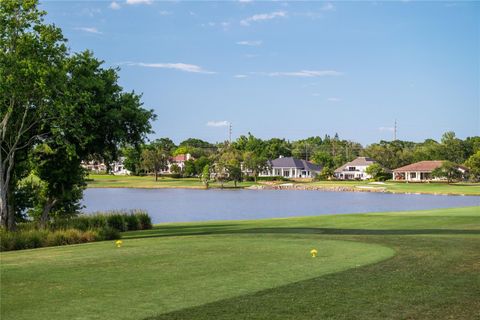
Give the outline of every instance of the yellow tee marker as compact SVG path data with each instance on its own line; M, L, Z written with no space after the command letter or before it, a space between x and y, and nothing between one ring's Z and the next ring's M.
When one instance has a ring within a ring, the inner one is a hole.
M119 240L115 241L115 244L117 248L120 248L122 246L123 242L122 240Z
M317 257L318 251L316 249L312 249L310 252L313 258Z

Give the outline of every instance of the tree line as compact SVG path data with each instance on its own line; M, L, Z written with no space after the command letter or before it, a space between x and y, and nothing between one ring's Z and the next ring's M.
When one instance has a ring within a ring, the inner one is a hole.
M177 177L203 177L205 165L209 167L209 171L221 182L229 180L236 182L242 180L242 172L248 171L255 180L261 172L267 169L267 161L282 156L303 159L323 166L320 178L326 179L332 177L335 169L359 156L364 156L372 158L378 162L378 166L372 167L372 174L377 175L384 175L382 168L393 169L423 160L443 160L448 161L450 166L463 164L470 169L472 180L477 180L480 174L479 170L480 152L480 136L470 137L463 140L456 137L455 132L446 132L439 142L429 138L423 142L415 142L398 140L392 141L381 141L364 147L359 143L353 141L340 139L337 133L333 137L326 135L322 138L318 136L294 141L276 138L263 140L251 134L241 136L231 143L227 142L213 144L203 140L191 138L181 142L177 146L170 138L162 138L134 148L125 148L121 151L125 157L125 167L136 175L148 173L154 173L157 179L157 173L167 169L171 157L181 154L191 154L193 158L185 162L183 170L175 164L171 165L170 172Z

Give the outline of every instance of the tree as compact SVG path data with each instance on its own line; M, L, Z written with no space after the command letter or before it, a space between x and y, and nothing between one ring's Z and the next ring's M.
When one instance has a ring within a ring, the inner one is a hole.
M470 178L475 181L476 181L480 180L480 150L476 152L476 153L469 157L465 164L469 169Z
M365 172L371 176L373 180L378 181L384 181L388 179L389 177L389 173L378 163L374 163L372 164L366 168Z
M334 173L334 169L333 168L328 166L324 166L321 171L319 175L316 177L315 178L319 180L327 180L333 177Z
M38 10L36 1L5 0L0 2L0 118L0 215L1 225L9 229L14 229L15 225L14 216L15 209L13 203L8 202L13 200L13 191L18 181L26 172L15 171L19 164L19 153L26 152L47 133L41 123L47 121L55 115L56 105L52 102L63 89L65 84L64 63L67 49L60 29L52 25L44 24L43 19L45 12Z
M77 210L84 182L84 176L80 166L81 161L91 158L103 159L107 164L118 158L120 144L138 145L151 130L150 120L155 117L152 111L143 109L140 96L134 93L124 93L118 83L117 69L102 69L103 62L95 59L92 53L87 51L69 56L61 30L43 23L44 12L38 10L36 0L26 1L5 0L0 3L0 44L2 48L0 56L0 146L0 192L1 224L9 229L13 229L15 224L14 213L21 204L15 202L19 181L33 171L45 182L45 199L38 199L37 205L43 201L43 222L54 209L58 213Z
M122 149L121 152L124 157L124 159L123 163L125 168L130 171L133 175L139 175L141 171L141 161L142 147L138 146L139 147L127 147Z
M185 160L184 169L184 176L187 177L192 177L197 175L198 173L195 166L195 160L191 159L190 159L186 161ZM201 171L200 172L201 174Z
M268 168L267 160L266 158L262 156L258 156L252 151L248 151L243 154L243 167L248 170L252 172L255 182L257 181L257 178L260 173Z
M432 176L435 177L442 178L446 178L448 183L450 183L455 180L461 179L462 178L462 174L460 170L458 165L450 161L444 161L442 165L432 171Z
M147 171L153 172L155 177L155 181L158 181L158 172L162 170L167 168L168 160L170 155L168 151L164 150L161 145L156 143L152 143L145 148L142 152L142 161L141 161L143 168Z
M208 164L203 167L201 175L201 179L207 189L208 189L209 185L210 175L210 167Z
M181 173L182 171L179 165L175 163L173 163L170 167L170 172L175 176L173 177L177 178L181 177Z
M211 165L212 161L207 157L205 156L203 156L195 160L194 161L195 170L197 174L201 175L205 166L207 165Z

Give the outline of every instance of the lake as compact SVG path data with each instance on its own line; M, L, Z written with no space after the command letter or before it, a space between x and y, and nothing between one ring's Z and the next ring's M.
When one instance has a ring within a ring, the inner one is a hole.
M480 205L480 196L456 196L378 193L368 192L336 192L293 190L226 190L214 189L206 190L184 189L145 189L123 188L92 188L85 190L83 203L85 213L117 209L144 209L148 211L154 223L220 220L238 220L320 215L327 214L337 214L394 211L416 210Z

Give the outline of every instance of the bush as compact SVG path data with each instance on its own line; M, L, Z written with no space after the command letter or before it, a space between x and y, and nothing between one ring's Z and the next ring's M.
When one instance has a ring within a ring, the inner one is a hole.
M132 231L137 230L150 229L152 226L151 220L147 213L141 210L132 210L130 211L116 211L100 212L89 215L82 215L66 219L56 220L50 224L50 228L54 230L73 228L85 231L93 229L101 229L107 227L111 227L121 232L126 231Z
M98 240L114 240L119 239L121 238L119 230L108 226L99 230L99 235Z
M127 215L113 213L113 214L106 215L107 226L109 227L123 232L128 230L125 221L125 216Z
M139 229L142 230L152 229L152 224L150 216L145 212L136 212L135 215L137 216L139 223Z
M84 231L69 228L71 229L57 230L45 230L31 229L23 230L21 229L14 232L9 232L2 229L0 231L0 251L5 251L37 248L41 247L74 244L103 240L111 240L106 237L113 237L112 239L118 239L118 231L113 232L109 230L104 231L103 233L96 230L90 230Z

